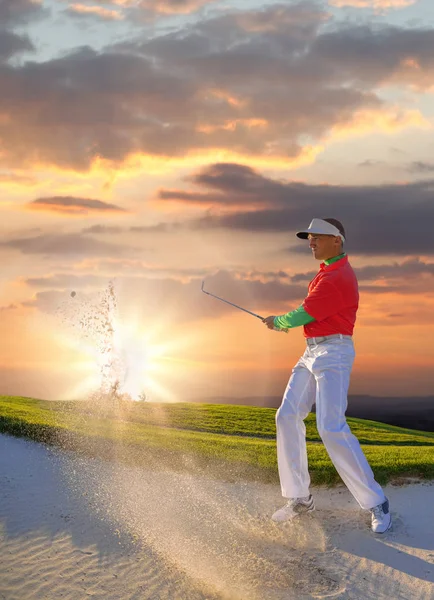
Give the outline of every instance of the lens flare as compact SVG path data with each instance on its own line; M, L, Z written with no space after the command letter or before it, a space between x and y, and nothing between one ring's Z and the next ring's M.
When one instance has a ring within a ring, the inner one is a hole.
M74 350L78 355L70 369L77 371L77 384L67 395L71 398L85 398L97 393L104 395L115 395L123 399L141 401L174 402L179 400L176 392L180 380L188 376L188 370L192 367L194 362L185 358L192 346L198 343L198 335L181 333L176 334L174 328L170 328L170 339L167 341L168 334L167 315L162 314L161 320L148 327L140 315L120 315L114 283L109 281L108 287L95 299L82 294L76 296L81 300L69 301L58 309L57 314L64 326L52 332L57 342Z

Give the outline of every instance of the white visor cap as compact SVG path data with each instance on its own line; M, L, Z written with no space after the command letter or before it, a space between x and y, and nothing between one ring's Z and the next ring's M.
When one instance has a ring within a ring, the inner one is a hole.
M339 230L333 225L325 220L321 219L314 218L306 231L301 231L296 233L297 237L303 239L307 239L309 233L314 234L322 234L338 236L345 242L345 238Z

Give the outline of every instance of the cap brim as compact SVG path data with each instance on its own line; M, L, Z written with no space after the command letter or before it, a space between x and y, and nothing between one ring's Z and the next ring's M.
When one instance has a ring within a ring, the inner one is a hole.
M309 231L311 232L297 232L296 235L298 238L303 239L308 239L308 237L309 233L313 234L315 232ZM323 235L334 235L335 237L339 237L334 234L320 234Z

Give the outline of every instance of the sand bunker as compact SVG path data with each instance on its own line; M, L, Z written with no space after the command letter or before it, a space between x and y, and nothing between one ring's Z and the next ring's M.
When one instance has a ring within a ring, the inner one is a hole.
M369 531L369 514L360 510L346 488L314 489L318 511L291 524L278 525L270 521L269 516L282 502L277 486L251 483L226 483L199 476L131 467L99 459L81 458L71 453L3 435L0 439L0 597L7 600L99 598L103 599L208 600L220 599L255 600L333 598L340 599L429 600L434 597L434 487L431 483L386 487L394 519L394 529L380 538Z

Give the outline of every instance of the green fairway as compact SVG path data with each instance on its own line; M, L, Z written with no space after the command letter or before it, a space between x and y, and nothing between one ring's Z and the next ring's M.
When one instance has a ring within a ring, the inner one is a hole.
M278 481L277 474L274 409L242 406L186 403L170 404L122 402L115 409L107 410L88 402L51 402L18 397L0 396L0 432L21 436L81 452L158 468L162 466L200 471L227 478L242 477L264 481ZM434 434L404 429L376 422L347 418L351 429L360 441L378 480L382 483L394 478L410 476L424 478L434 478ZM306 418L309 464L313 484L332 484L340 480L322 444L315 425L315 415Z

